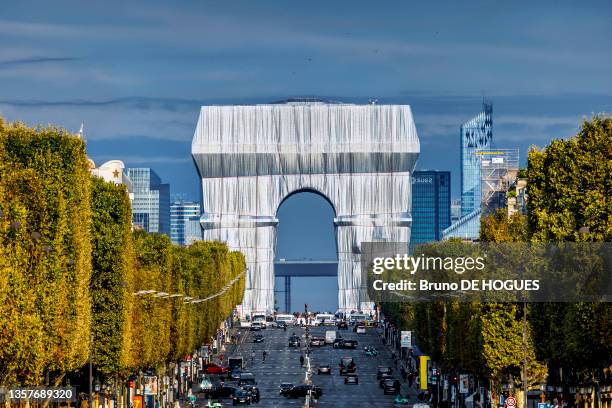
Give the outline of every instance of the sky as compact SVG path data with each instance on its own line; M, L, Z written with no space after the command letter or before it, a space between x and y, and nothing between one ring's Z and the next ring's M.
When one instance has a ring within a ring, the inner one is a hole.
M459 125L479 112L483 96L494 102L494 147L519 147L523 163L529 145L544 146L554 138L567 138L576 132L582 120L596 113L612 112L612 1L385 1L225 1L53 1L4 2L0 11L0 115L9 121L21 120L31 125L51 123L76 132L84 122L88 153L98 165L109 159L122 159L129 167L152 167L171 187L171 193L199 201L198 175L189 154L200 105L212 104L262 103L307 95L360 104L376 98L379 103L411 104L421 144L418 169L451 170L454 197L459 197ZM299 199L296 212L305 211L315 201Z

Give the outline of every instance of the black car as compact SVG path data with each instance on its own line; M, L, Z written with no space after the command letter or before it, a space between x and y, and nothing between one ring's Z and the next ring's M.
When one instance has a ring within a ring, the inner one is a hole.
M288 346L291 347L300 347L301 341L300 337L296 336L297 335L292 335L289 339Z
M392 368L387 366L379 366L377 369L377 379L380 380L384 378L388 378L388 377L392 376Z
M323 364L318 366L317 372L319 375L322 374L327 374L331 375L331 370L332 372L330 365L326 364Z
M345 377L344 382L346 384L353 384L357 385L359 383L358 378L359 377L355 374L349 374Z
M252 339L253 343L260 343L264 342L264 338L263 335L259 334L255 334Z
M310 390L312 396L317 399L323 394L321 388L315 385L307 384L303 384L301 385L295 386L286 391L283 395L288 398L296 398L305 397Z
M212 386L212 390L208 393L210 398L227 398L233 395L236 389L240 388L237 383L229 383L218 383Z
M292 383L281 383L279 389L279 395L283 395L284 396L286 392L294 386Z
M287 323L283 321L279 322L277 322L276 327L282 329L286 329L287 327Z
M248 385L256 385L257 383L253 374L249 372L242 372L239 377L238 384L239 386Z
M260 400L260 392L257 386L253 385L244 385L240 388L242 388L247 391L251 394L251 402L254 403L258 403Z
M396 394L400 391L399 388L399 381L393 378L389 379L383 380L383 386L384 394L387 395L391 394L392 395Z
M238 367L230 372L228 377L229 377L230 380L234 380L236 381L240 379L240 374L241 376L242 372Z
M243 404L250 405L252 401L252 396L250 392L244 389L240 388L236 388L233 393L232 396L232 404L235 405Z
M338 340L340 341L334 342L333 346L334 348L343 349L356 349L358 344L359 343L355 340L343 339Z

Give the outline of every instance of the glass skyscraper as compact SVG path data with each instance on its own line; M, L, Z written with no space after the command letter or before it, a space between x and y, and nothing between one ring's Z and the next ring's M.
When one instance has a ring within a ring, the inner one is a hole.
M439 240L442 238L442 231L450 225L451 221L450 207L451 201L451 177L449 171L414 171L412 179L412 223L410 245L410 250L411 254L416 245Z
M174 244L181 245L189 245L198 240L202 240L202 230L200 224L200 204L196 202L180 200L176 200L170 205L171 223L171 239Z
M127 173L132 183L134 198L132 206L133 224L151 233L163 233L170 236L170 191L169 184L162 184L159 176L151 168L128 168Z
M480 228L481 202L482 197L481 190L481 181L480 158L476 153L480 150L491 148L493 134L492 129L492 103L483 102L483 110L475 117L463 124L460 128L460 154L461 176L461 218L443 231L443 238L457 237L472 240L479 238Z
M491 148L492 138L492 104L484 102L483 105L483 111L473 118L462 125L460 129L460 134L461 148L460 152L461 174L461 185L462 189L461 200L461 213L462 217L467 215L475 210L480 209L481 199L481 187L480 158L475 154L478 150Z

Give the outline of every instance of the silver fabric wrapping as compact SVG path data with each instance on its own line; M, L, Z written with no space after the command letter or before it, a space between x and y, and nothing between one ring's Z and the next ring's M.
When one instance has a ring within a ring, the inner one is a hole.
M293 104L289 103L251 106L204 106L201 110L192 144L192 154L202 180L204 214L201 219L205 239L226 241L231 249L244 252L248 269L243 305L244 313L274 311L274 264L276 240L277 210L285 198L298 191L313 191L325 196L334 208L338 250L338 304L342 311L358 310L365 299L361 279L359 250L361 242L374 241L409 242L411 220L411 176L419 151L419 142L410 107L402 105L365 105L310 103Z

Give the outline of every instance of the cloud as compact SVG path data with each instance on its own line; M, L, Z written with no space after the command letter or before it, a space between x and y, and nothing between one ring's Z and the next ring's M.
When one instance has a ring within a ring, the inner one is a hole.
M79 58L71 57L60 57L38 56L34 56L30 57L10 60L0 60L0 68L17 66L30 65L46 64L51 63L56 63L71 62L79 60Z

